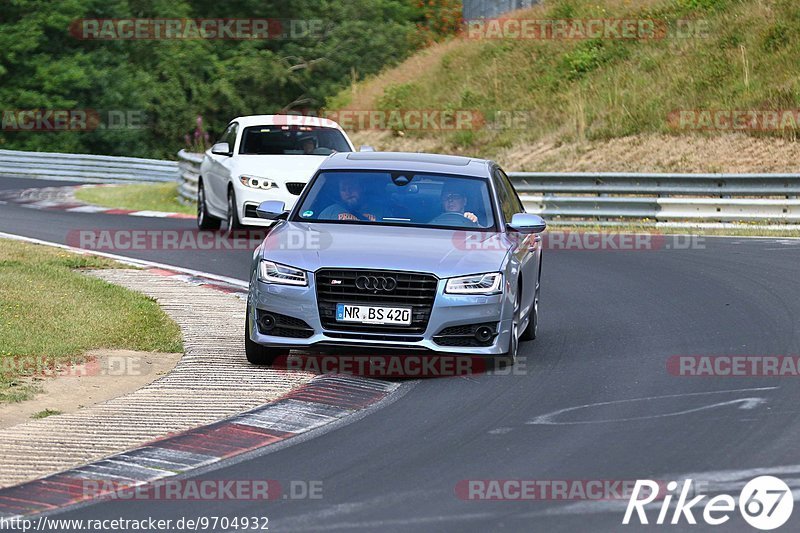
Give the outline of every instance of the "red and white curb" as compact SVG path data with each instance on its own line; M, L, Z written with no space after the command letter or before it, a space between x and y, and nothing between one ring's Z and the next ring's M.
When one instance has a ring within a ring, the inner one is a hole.
M248 292L247 288L238 283L234 284L229 281L208 278L204 275L198 275L185 273L177 270L171 267L147 267L146 270L157 275L168 277L185 282L191 285L202 286L233 295L241 299L246 299Z
M155 441L146 446L108 457L102 460L26 483L0 490L0 517L8 520L56 510L139 487L278 443L342 419L383 400L400 385L373 379L339 375L322 375L274 402L219 422L193 429ZM93 489L86 491L88 481Z
M136 259L109 253L83 249L62 244L8 233L0 232L0 238L53 247L70 251L77 254L102 257L114 260L126 265L142 268L159 275L174 277L194 285L200 285L236 295L241 298L246 298L249 285L248 282L229 277L199 271L150 261Z
M156 440L145 446L114 455L86 465L0 490L0 517L7 520L52 511L155 482L275 444L343 419L383 401L399 388L401 384L369 378L337 374L319 376L275 401L215 423L195 428ZM81 254L102 256L127 264L147 269L151 272L205 286L246 298L248 284L242 280L99 252L92 252L46 241L0 232L0 237L65 249ZM105 491L97 489L98 481L105 482L109 488ZM85 491L87 481L94 488Z
M133 210L103 207L85 203L75 198L75 191L84 188L117 185L101 185L91 184L87 185L58 187L38 188L10 191L0 194L0 199L6 203L11 203L27 208L43 210L53 210L78 213L94 213L112 215L121 215L152 218L163 218L194 219L196 215L181 213L176 213L146 210Z

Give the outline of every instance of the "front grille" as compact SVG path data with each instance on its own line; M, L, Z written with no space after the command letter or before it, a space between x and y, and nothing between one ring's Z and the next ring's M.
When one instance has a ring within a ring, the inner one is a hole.
M324 269L317 272L316 277L317 298L321 322L325 329L344 331L387 333L424 333L429 320L436 294L438 279L430 274L424 274L382 270ZM336 307L338 303L385 306L390 307L412 307L411 326L398 326L336 322ZM361 275L394 278L398 284L392 291L372 291L365 289L357 289L355 281ZM335 280L341 283L331 283Z
M314 333L313 328L301 319L280 314L261 310L257 310L257 320L260 333L271 336L297 338L310 338ZM272 320L272 324L268 323Z
M292 194L298 196L300 195L306 184L299 182L290 182L286 184L286 186L288 191Z
M433 337L433 341L440 346L457 347L479 347L491 345L496 337L496 323L481 323L479 324L473 324L448 327L443 329ZM481 342L475 337L475 333L478 328L483 326L488 327L493 333L492 338L485 342Z
M258 218L257 211L257 206L255 205L250 204L246 204L244 208L244 217L249 218Z

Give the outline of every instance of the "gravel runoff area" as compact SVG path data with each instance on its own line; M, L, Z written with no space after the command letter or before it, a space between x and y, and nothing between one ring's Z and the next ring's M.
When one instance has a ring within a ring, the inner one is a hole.
M48 417L0 430L0 486L10 486L87 463L146 443L163 436L213 422L250 409L273 400L310 381L315 374L250 366L244 355L244 332L245 302L237 296L143 270L91 270L88 274L142 293L156 299L165 311L181 328L186 353L171 372L139 390L72 413Z

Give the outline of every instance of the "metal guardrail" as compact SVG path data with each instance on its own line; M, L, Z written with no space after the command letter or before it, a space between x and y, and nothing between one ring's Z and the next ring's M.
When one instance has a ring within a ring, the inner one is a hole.
M621 220L648 220L654 222L676 222L680 221L728 223L732 222L789 223L800 223L800 174L651 174L629 173L525 173L508 173L528 210L555 222L578 220L610 225Z
M614 226L622 222L641 221L656 223L690 222L697 223L800 223L800 174L680 174L604 172L592 173L553 173L514 172L508 173L528 212L542 215L551 223L579 223ZM182 201L190 202L196 199L197 181L202 155L188 153L182 150L179 154L181 173L180 197Z
M555 223L591 223L601 225L614 225L624 221L715 223L800 223L800 174L651 174L612 172L592 173L567 173L517 172L509 174L528 211L540 215ZM179 162L123 157L0 150L0 175L94 182L165 182L178 180L180 201L188 203L195 201L202 154L178 152Z
M174 181L178 174L178 162L170 161L125 157L77 154L0 150L0 175L57 180L78 180L97 183L120 182L165 182Z
M178 200L185 204L195 202L197 197L197 187L200 170L200 165L203 159L203 154L191 153L181 149L178 154L179 160L179 193Z

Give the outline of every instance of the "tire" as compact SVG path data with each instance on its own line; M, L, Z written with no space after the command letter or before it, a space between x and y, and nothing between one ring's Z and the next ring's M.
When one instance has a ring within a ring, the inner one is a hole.
M537 279L537 285L534 297L533 309L530 315L529 321L527 326L520 336L520 341L528 341L536 339L538 328L538 309L540 290L540 283Z
M511 330L511 337L509 341L509 348L505 353L497 357L495 367L496 368L512 367L516 364L520 338L518 329L520 317L520 302L521 294L518 290L514 311Z
M249 309L250 307L248 303L247 317L245 323L245 351L247 360L250 364L262 366L271 366L278 357L289 355L289 350L271 348L263 346L251 340L250 335L249 320L250 314Z
M209 214L207 207L205 193L203 185L201 181L198 185L197 208L197 225L200 230L219 230L221 225L221 220Z
M234 190L230 188L228 195L228 206L227 225L226 236L231 237L233 233L242 229L243 227L239 219L238 212L236 208L236 199Z

